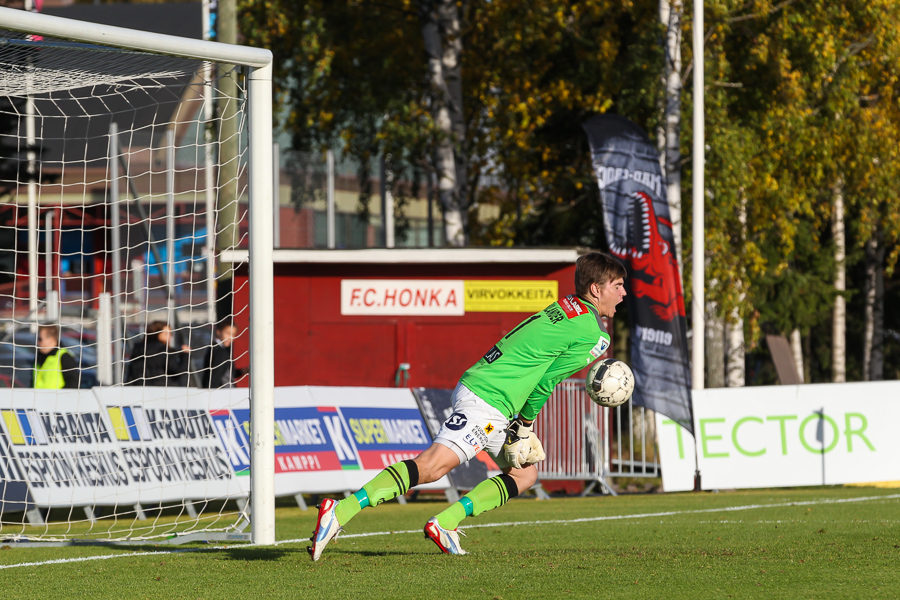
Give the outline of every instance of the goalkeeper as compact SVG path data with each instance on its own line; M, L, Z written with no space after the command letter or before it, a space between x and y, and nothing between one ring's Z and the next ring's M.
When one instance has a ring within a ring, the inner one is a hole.
M407 460L388 466L357 492L340 501L325 499L319 507L318 519L309 551L313 561L318 560L326 546L358 512L404 494L415 485L434 482L484 449L493 457L503 473L479 484L461 499L428 521L424 533L446 554L465 554L459 542L459 525L467 516L475 516L501 506L510 499L531 488L537 481L536 463L545 458L541 443L532 431L534 420L557 384L604 354L609 345L609 336L600 317L611 317L626 294L624 287L625 269L615 258L601 252L592 252L577 258L575 273L575 295L569 295L526 319L503 337L473 366L463 374L453 394L453 413L443 424L432 445L412 460Z

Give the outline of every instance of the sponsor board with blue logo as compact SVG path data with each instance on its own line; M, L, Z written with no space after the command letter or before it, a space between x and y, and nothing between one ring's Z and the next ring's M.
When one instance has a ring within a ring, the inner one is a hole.
M275 489L278 496L300 493L324 493L358 489L384 467L402 460L412 459L431 444L431 438L412 393L409 389L301 386L275 389ZM213 396L211 410L218 433L233 459L232 464L238 471L250 465L243 457L249 455L250 410L248 397L232 402L228 406L215 404L226 400L227 396ZM438 482L421 487L428 489L445 489L450 485L445 477Z
M28 510L33 506L29 496L23 473L15 459L11 457L8 439L4 431L0 430L0 500L3 504L3 510L12 512Z
M247 497L250 485L250 404L247 389L209 390L164 388L110 387L87 390L0 390L0 474L4 479L4 501L30 506L85 506L146 503L195 499ZM275 488L277 496L357 490L386 465L413 458L432 442L410 390L391 388L348 388L298 387L275 389ZM445 478L423 488L444 489L450 484Z

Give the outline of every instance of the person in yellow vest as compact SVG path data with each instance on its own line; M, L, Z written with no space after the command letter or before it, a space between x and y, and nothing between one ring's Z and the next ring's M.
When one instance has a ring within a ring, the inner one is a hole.
M50 389L79 388L79 372L75 358L67 349L59 347L60 331L58 325L41 325L38 330L37 349L34 376L33 387L37 389Z

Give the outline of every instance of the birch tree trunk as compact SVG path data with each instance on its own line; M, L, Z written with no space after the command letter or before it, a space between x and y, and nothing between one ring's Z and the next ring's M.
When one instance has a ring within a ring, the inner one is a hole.
M712 388L725 387L725 321L717 314L717 306L713 303L708 303L707 308L706 333L706 353L707 387ZM712 281L710 287L714 287Z
M462 56L462 39L460 33L460 8L454 0L422 0L420 7L420 19L425 49L428 59L428 75L431 87L431 112L440 136L435 153L435 165L438 183L438 194L444 211L446 240L450 246L464 246L467 241L467 161L462 149L466 134L462 110L461 60Z
M883 379L883 344L884 292L883 271L884 251L880 229L865 243L865 264L866 274L864 294L865 298L864 352L863 363L863 380L868 381L874 381Z
M665 100L663 124L659 137L661 167L667 183L667 197L669 205L675 246L676 257L680 270L683 274L682 244L680 145L681 95L682 88L681 77L681 48L683 5L682 0L660 0L659 9L660 21L666 27L664 80Z
M729 387L742 387L746 385L745 343L744 334L744 322L740 314L739 306L733 309L730 318L725 327L725 358L726 362L725 385ZM741 200L739 216L740 230L740 244L745 243L746 239L747 214L746 207L747 200L743 189L741 189ZM739 294L739 303L743 304L745 300L745 294L741 283ZM740 274L744 275L743 269Z
M736 307L732 314L732 321L726 324L725 338L726 350L726 375L725 386L730 387L743 387L746 383L745 354L744 323Z
M834 283L836 295L833 310L832 326L833 331L832 350L832 382L846 382L846 301L843 294L846 290L846 275L845 268L846 250L844 216L843 179L839 179L832 189L833 210L832 217L832 230L835 247L835 261L836 267Z
M802 344L802 337L798 328L791 331L790 338L792 353L794 357L797 370L797 374L801 382L805 382L804 362Z

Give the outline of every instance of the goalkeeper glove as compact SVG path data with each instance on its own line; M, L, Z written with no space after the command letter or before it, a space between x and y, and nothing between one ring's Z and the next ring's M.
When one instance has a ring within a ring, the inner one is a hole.
M503 449L505 459L516 468L522 468L528 465L544 460L545 456L541 442L532 431L533 423L527 425L519 418L515 418L506 429L506 438Z

